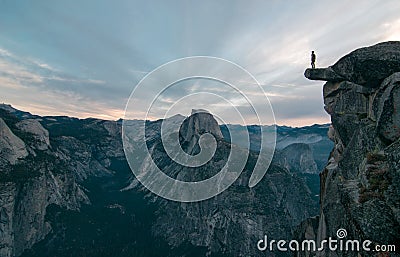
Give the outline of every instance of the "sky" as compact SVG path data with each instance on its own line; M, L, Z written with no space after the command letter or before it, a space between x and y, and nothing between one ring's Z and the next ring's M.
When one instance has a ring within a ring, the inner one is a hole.
M83 118L90 117L115 120L124 116L124 110L131 92L143 78L159 66L177 59L193 56L210 56L225 59L242 67L254 76L265 92L272 106L276 121L278 125L303 126L318 123L329 123L330 118L323 109L322 88L324 82L310 81L304 78L303 73L310 64L310 51L316 50L318 67L326 67L333 64L341 57L355 49L390 40L400 40L400 0L324 1L284 1L272 0L264 1L102 1L97 0L75 1L30 1L0 0L0 102L10 104L19 109L42 115L65 115ZM170 103L182 97L182 89L168 92ZM220 95L230 97L230 88L215 85ZM185 92L201 82L180 83ZM156 87L149 85L148 97L157 95ZM228 115L224 118L226 123L239 123ZM192 106L187 106L186 116L196 104L192 101ZM155 112L153 118L160 118L161 113Z

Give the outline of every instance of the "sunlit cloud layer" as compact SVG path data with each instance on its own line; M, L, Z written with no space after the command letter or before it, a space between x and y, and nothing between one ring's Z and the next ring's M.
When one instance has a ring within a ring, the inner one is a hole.
M277 124L297 126L329 122L329 116L323 111L322 92L323 82L309 81L303 77L304 69L308 67L310 51L315 50L317 54L317 67L332 65L342 56L357 48L389 40L400 40L400 4L399 0L333 1L133 1L102 2L93 0L81 2L69 1L50 1L4 1L0 3L0 102L8 103L24 110L43 115L66 115L80 117L96 117L106 119L118 119L122 117L127 99L137 83L147 74L159 66L174 59L197 55L216 56L236 63L254 75L271 101ZM157 108L164 111L182 94L194 92L205 84L194 81L177 90L173 89L161 98ZM228 88L215 85L213 91L231 100L241 109L246 104ZM148 88L148 97L155 97L154 88ZM192 107L196 109L196 102L187 108L183 114L187 115ZM232 117L228 123L240 123ZM221 103L213 103L222 108L228 108ZM249 85L248 94L255 94ZM156 111L153 118L160 118Z

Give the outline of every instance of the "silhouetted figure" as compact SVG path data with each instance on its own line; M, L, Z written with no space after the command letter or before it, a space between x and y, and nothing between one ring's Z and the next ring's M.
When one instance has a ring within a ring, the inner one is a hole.
M312 69L315 69L315 66L316 56L314 52L315 51L312 51L311 56L311 65Z

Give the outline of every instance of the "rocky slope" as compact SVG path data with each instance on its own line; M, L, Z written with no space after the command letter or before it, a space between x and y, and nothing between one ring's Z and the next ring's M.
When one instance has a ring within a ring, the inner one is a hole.
M301 127L276 126L276 150L280 151L292 144L306 144L311 147L312 155L311 157L317 165L318 172L320 172L324 166L329 155L329 153L333 146L333 144L326 136L330 124L326 124L320 125L316 124L311 126ZM250 137L250 150L255 151L259 151L261 142L261 130L259 126L255 125L246 126L227 124L229 125L221 125L221 130L225 139L229 139L230 134L243 134L247 130ZM238 144L243 147L247 147L245 142L240 142L239 140ZM269 142L263 141L264 147L268 147ZM263 126L263 130L272 129L268 126Z
M277 152L274 157L279 164L279 166L283 167L293 173L310 173L312 174L319 173L316 162L314 160L313 153L311 148L308 144L302 143L294 143Z
M224 192L211 199L194 203L180 203L168 201L157 197L153 198L159 206L157 220L153 227L154 233L168 241L173 247L178 247L182 244L188 242L195 246L205 247L208 254L217 253L229 256L267 256L272 253L259 252L255 244L266 232L270 237L290 239L294 228L301 220L316 213L316 206L307 187L301 179L284 168L273 163L262 181L255 188L249 189L248 182L257 157L257 153L250 153L245 169L236 182ZM205 133L210 133L216 136L217 142L217 149L213 158L206 164L197 168L184 167L173 162L167 155L163 149L161 139L157 138L150 147L152 150L151 157L162 171L171 177L177 178L182 181L198 181L214 175L224 166L231 147L235 147L224 141L219 127L212 114L195 112L183 122L180 132L183 150L190 154L195 154L198 150L198 138ZM148 169L146 159L140 169ZM136 188L142 188L135 181ZM280 255L287 256L286 252Z
M245 170L234 185L225 192L210 200L192 204L181 204L156 198L146 190L140 191L125 160L121 139L121 122L86 119L82 120L68 117L43 117L20 111L6 105L0 105L0 256L74 256L78 255L93 256L115 254L119 256L160 256L160 251L167 256L203 256L207 254L214 256L260 255L255 244L265 233L278 238L290 238L294 227L307 217L317 213L316 204L302 178L282 167L277 163L272 165L262 182L251 190L247 185L258 152L251 153ZM193 114L181 128L181 142L188 154L195 154L199 150L197 140L202 133L209 132L217 138L218 146L215 158L199 172L173 164L166 157L160 139L161 120L147 123L146 137L160 166L170 175L187 181L198 180L216 173L225 162L226 155L231 146L211 114ZM288 142L295 140L296 135L319 134L312 129L308 132L285 127L281 130ZM185 117L178 115L168 119L174 124L180 124ZM132 126L136 126L140 121L132 121ZM327 128L316 128L318 132ZM139 138L145 135L134 134Z
M1 158L3 163L15 164L18 159L26 157L28 154L25 143L13 133L4 121L4 120L0 118L0 132L1 138L0 147Z
M86 126L94 128L92 133L81 133L82 141L68 134L79 132L72 127L74 120L69 118L70 124L50 117L39 119L35 116L27 115L10 107L0 109L0 210L0 231L1 237L0 256L19 256L24 250L29 248L42 239L51 231L51 225L45 220L47 207L53 204L70 210L79 210L82 204L86 204L90 202L83 188L78 182L90 175L103 176L114 172L109 170L110 158L124 158L120 141L120 134L107 130L113 130L116 124L95 120L88 121ZM100 133L95 130L102 130L104 141L94 144L95 136ZM90 128L79 128L83 130L90 130ZM65 128L69 133L64 133ZM49 135L49 129L53 132Z
M369 47L358 49L345 56L332 66L324 69L306 69L305 76L310 79L327 81L324 86L323 93L325 109L331 116L332 124L328 134L335 145L330 155L329 161L321 175L320 213L317 227L314 221L305 221L299 237L313 238L320 241L330 236L335 237L336 231L340 228L347 229L347 239L371 240L374 244L398 244L400 237L400 169L399 161L400 153L400 115L398 111L400 107L400 42L386 42ZM328 252L318 253L327 256L358 256L355 252ZM379 256L370 252L363 255L370 256Z

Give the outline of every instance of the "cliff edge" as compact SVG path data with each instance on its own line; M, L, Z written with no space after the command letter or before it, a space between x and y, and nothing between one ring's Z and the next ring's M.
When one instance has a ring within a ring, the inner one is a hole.
M300 238L304 238L306 230L315 230L313 234L318 243L329 237L335 238L337 230L341 228L348 230L346 239L371 240L373 245L382 244L395 244L399 242L400 232L400 114L400 43L392 41L358 49L341 58L338 62L328 68L318 69L307 69L304 74L308 79L326 81L323 90L325 109L330 116L332 124L328 136L335 144L325 168L320 175L321 186L320 199L320 213L317 227L307 226L309 222L305 221ZM322 256L357 256L357 252L324 252Z

